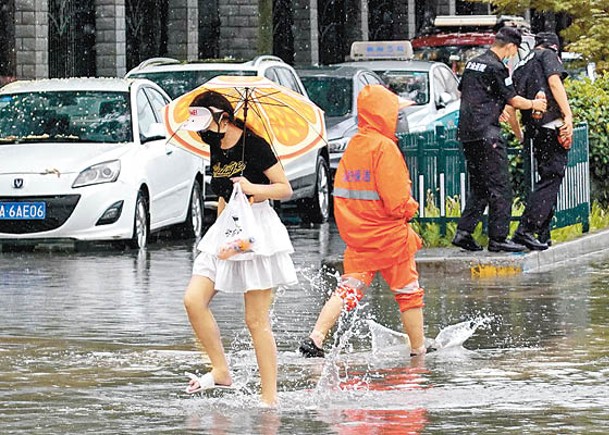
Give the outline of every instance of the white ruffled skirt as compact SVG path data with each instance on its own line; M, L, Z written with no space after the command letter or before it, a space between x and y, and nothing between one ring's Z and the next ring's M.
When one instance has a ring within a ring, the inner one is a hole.
M283 285L292 285L298 282L291 255L294 251L288 232L277 214L268 201L251 204L255 220L261 232L259 241L257 241L256 253L247 255L247 259L235 261L231 259L222 260L217 257L216 252L220 242L224 238L220 235L223 229L216 223L210 227L196 247L200 252L196 257L193 267L193 275L205 276L214 282L216 290L231 293L244 293L251 290L257 290L273 288Z

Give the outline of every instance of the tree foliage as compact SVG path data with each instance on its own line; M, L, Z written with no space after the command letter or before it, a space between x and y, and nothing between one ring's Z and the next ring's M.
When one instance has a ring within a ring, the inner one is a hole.
M529 8L538 12L567 13L571 18L571 25L562 31L561 35L566 43L566 48L570 51L581 53L585 58L596 63L599 70L609 70L609 1L605 0L473 0L482 3L491 3L499 13L522 14Z

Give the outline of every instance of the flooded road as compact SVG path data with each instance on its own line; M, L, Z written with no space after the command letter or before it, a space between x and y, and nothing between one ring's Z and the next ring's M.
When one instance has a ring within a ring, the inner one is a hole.
M339 327L349 338L343 349L324 360L304 360L295 351L301 338L307 335L335 281L333 273L322 268L323 257L342 252L343 245L333 224L315 228L288 227L297 253L293 256L299 273L299 285L277 291L273 308L273 319L279 353L279 409L261 409L258 403L257 366L243 319L243 297L219 294L214 301L214 313L221 328L238 389L231 392L209 392L192 398L183 392L187 382L184 371L207 371L196 345L181 301L195 254L193 242L165 241L154 243L145 253L112 251L0 253L0 432L4 434L138 434L404 434L607 433L609 429L609 311L606 306L609 286L609 256L588 259L553 272L483 280L437 276L421 276L426 292L426 333L432 338L445 326L467 320L484 318L488 320L463 346L429 354L422 360L410 360L401 349L374 338L368 326L371 320L394 330L400 329L397 307L381 279L374 284L360 310L343 318Z

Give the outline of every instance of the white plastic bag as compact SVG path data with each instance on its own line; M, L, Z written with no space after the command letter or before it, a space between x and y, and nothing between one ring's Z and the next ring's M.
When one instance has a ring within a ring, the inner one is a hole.
M252 259L256 252L256 247L260 238L260 232L256 223L252 209L247 197L243 192L238 183L234 185L230 200L216 222L220 229L217 249L216 254L220 259L237 261Z

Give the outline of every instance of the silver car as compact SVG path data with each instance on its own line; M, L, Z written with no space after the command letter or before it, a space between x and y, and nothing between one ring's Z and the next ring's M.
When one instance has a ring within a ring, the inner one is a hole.
M330 155L330 169L334 173L350 139L357 131L357 98L361 90L368 84L384 84L381 78L374 72L364 67L358 66L339 66L335 67L314 67L299 69L297 71L312 101L324 110L328 136Z

